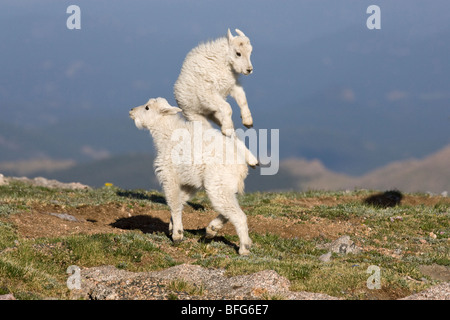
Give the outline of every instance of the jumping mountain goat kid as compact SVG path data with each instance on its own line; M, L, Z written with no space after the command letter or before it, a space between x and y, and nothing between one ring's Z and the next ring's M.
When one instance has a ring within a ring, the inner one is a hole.
M174 86L174 93L177 104L183 111L186 118L191 121L208 119L220 126L223 134L229 136L233 134L232 109L226 99L230 94L236 101L241 110L242 123L249 128L253 126L253 120L248 105L245 93L238 81L239 74L248 75L252 73L253 67L250 59L252 48L249 38L239 29L235 29L237 36L233 36L228 28L227 36L197 46L188 53L184 61L178 78Z
M248 234L247 217L238 204L236 193L242 193L244 188L244 181L248 172L247 164L255 166L258 162L242 141L235 137L227 137L221 134L219 130L214 129L200 121L187 121L178 115L181 109L170 105L165 98L149 99L146 104L132 109L129 114L139 129L146 129L150 131L157 151L157 156L154 163L155 172L161 184L171 212L171 219L169 227L174 243L183 240L182 207L199 189L204 188L214 208L219 214L206 228L206 237L213 238L228 220L234 225L240 241L239 254L244 255L248 254L252 242ZM224 152L229 153L239 156L232 161L224 156Z

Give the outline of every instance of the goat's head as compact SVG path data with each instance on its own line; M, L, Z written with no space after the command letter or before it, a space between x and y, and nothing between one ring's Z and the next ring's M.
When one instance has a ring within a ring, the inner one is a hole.
M227 36L229 48L229 54L230 62L233 68L236 73L241 73L245 75L249 75L253 71L253 67L250 59L252 48L249 38L241 31L239 29L235 29L237 36L232 35L228 28Z
M165 98L159 98L153 98L149 99L147 103L143 105L134 108L129 112L130 118L134 120L136 126L140 129L150 129L155 126L157 126L160 121L162 117L176 114L182 111L180 108L171 106Z

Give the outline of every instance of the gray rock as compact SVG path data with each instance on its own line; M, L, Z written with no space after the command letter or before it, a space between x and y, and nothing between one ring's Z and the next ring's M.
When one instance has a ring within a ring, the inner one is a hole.
M5 177L0 173L0 185L6 185L13 181L17 181L33 185L34 186L38 186L50 188L70 189L74 190L79 189L92 189L88 186L77 182L66 183L60 182L56 180L48 179L42 177L38 177L31 179L24 177Z
M401 299L402 300L450 300L450 282L444 282L418 293Z
M178 299L210 299L214 300L223 299L265 299L272 296L284 299L305 300L334 300L338 298L323 294L304 292L290 292L290 281L273 270L264 270L248 275L240 275L231 277L225 276L225 269L209 269L195 265L184 264L158 271L136 273L117 269L111 266L102 266L81 270L82 284L81 290L72 293L72 298L77 299L81 298L102 300L161 299L167 299L170 292L174 292L169 285L175 281L184 281L198 288L202 288L200 295L190 295L177 290L176 294Z
M66 213L49 213L50 215L55 216L61 219L69 221L78 222L79 220L75 217Z
M327 262L331 261L331 258L332 254L333 253L329 252L325 254L324 254L319 257L319 260L323 262Z
M89 189L91 188L87 186L80 183L75 182L67 183L63 183L56 180L43 178L44 177L37 177L31 180L27 179L31 182L30 183L36 186L41 186L49 188L74 189L72 190L79 189Z
M4 295L0 295L0 300L16 300L14 296L12 295L14 294L6 294Z
M431 264L433 265L421 265L419 266L419 270L425 275L429 276L431 278L437 280L450 282L450 267L445 266L436 264Z
M108 286L102 283L99 283L93 290L90 295L90 299L95 300L114 300L118 299L118 295L115 289L115 288L108 287Z
M357 246L356 245L350 238L348 235L345 235L328 244L316 246L320 249L326 249L331 251L332 252L340 254L347 254L351 253L353 254L357 254L361 252L361 248Z

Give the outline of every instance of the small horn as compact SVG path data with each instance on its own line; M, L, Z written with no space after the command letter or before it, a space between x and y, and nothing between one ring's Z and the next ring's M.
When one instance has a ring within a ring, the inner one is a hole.
M230 29L228 29L227 34L227 38L230 43L233 38L234 38L232 34L231 33Z
M236 33L240 36L241 36L245 37L245 35L241 30L237 29L235 29Z

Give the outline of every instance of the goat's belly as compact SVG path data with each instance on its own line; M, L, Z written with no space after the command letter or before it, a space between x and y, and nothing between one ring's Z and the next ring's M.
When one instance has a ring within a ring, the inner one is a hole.
M177 173L180 180L180 184L183 185L187 185L198 189L202 188L203 182L203 178L202 180L201 175L197 167L195 166L181 166L183 167L178 167Z

